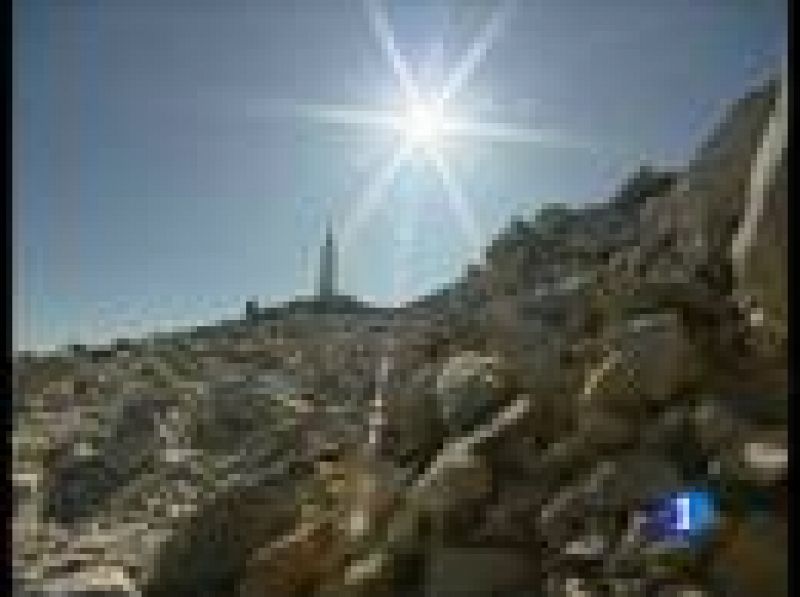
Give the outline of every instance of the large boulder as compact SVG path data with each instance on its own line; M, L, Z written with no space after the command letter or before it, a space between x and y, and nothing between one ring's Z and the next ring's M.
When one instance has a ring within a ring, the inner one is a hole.
M750 323L762 333L758 336L768 352L785 356L785 343L788 330L788 282L786 273L788 268L788 170L786 149L788 145L788 83L784 77L776 104L752 163L748 191L741 221L730 246L736 281L736 291L749 300Z
M497 400L497 387L499 380L493 369L497 364L497 358L473 352L464 352L454 356L444 363L436 379L436 395L441 414L450 435L455 436L463 434L474 424L499 404Z
M666 405L667 401L690 388L696 381L698 375L696 351L676 314L664 313L659 315L644 315L625 322L610 332L607 341L607 350L602 361L589 371L581 396L581 406L591 410L599 409L624 413L640 414L648 410L654 412Z

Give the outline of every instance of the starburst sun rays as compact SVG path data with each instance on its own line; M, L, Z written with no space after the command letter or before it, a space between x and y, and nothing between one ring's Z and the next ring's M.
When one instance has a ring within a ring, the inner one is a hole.
M517 4L517 0L505 0L496 8L460 60L444 79L440 88L433 91L424 90L415 78L409 63L399 51L386 9L380 0L364 0L373 32L402 89L404 106L401 110L360 109L348 106L304 106L304 116L320 121L336 124L382 128L398 133L400 141L392 153L370 178L351 211L340 236L340 250L346 250L359 230L380 205L386 192L405 162L415 156L429 162L439 177L449 205L472 250L479 250L482 241L478 224L470 204L446 159L442 147L444 141L453 138L467 138L510 143L552 143L561 146L576 145L559 132L525 128L501 123L494 123L458 117L451 102L467 84L501 34L504 26Z

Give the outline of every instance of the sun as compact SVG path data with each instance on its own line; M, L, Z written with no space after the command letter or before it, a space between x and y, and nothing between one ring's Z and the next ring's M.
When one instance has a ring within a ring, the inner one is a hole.
M540 133L506 125L481 122L470 116L471 109L458 103L457 96L468 82L502 32L505 24L519 0L502 0L459 61L447 72L441 72L441 50L436 53L435 64L416 65L435 77L424 76L426 83L435 85L433 89L422 89L415 78L413 67L399 51L383 0L364 0L373 31L397 80L401 94L382 109L360 109L347 106L321 106L310 109L310 116L334 123L382 128L392 132L392 141L402 140L369 180L353 209L343 236L343 244L348 243L356 231L384 200L384 192L395 180L402 166L410 162L425 162L437 173L453 211L473 246L482 247L479 225L457 178L449 166L447 158L459 148L466 137L514 142L540 142Z
M401 127L409 143L416 147L434 147L441 141L444 131L445 119L442 106L437 103L417 100L409 102L401 121Z

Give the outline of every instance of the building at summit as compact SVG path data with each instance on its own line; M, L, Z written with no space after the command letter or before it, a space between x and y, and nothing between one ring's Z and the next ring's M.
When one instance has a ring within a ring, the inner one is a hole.
M245 309L247 318L251 320L260 319L277 319L288 315L305 313L314 314L334 313L341 314L354 314L382 310L363 303L355 298L340 292L338 273L339 255L333 227L329 220L326 229L325 236L320 248L319 266L315 293L311 296L299 296L288 302L279 305L268 307L261 307L255 299L248 300Z

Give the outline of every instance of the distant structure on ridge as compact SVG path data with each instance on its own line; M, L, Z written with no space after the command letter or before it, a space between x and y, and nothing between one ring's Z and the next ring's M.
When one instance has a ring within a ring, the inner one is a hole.
M320 258L316 292L311 296L300 296L278 305L268 306L260 306L256 298L251 298L245 302L245 319L251 321L278 320L293 314L311 314L342 313L347 314L375 312L373 308L357 300L353 297L340 293L338 285L338 273L337 269L338 261L337 248L331 222L328 220L324 242L320 249Z
M326 302L330 301L337 296L338 291L336 287L336 252L332 229L330 222L328 222L325 241L321 248L319 278L317 295L317 299L322 302Z

